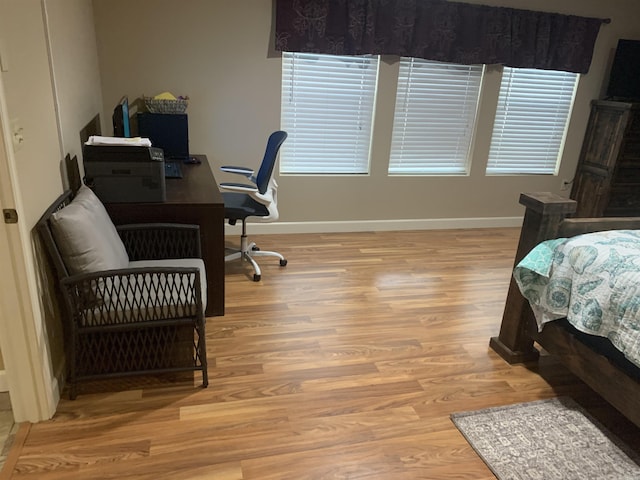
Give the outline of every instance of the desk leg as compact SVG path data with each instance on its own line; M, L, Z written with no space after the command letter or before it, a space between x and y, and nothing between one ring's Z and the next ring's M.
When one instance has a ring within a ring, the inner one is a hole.
M202 239L202 254L205 265L207 278L207 306L205 312L205 316L224 316L225 284L224 239L224 208L217 208L215 209L206 209L209 211L202 215L200 223Z

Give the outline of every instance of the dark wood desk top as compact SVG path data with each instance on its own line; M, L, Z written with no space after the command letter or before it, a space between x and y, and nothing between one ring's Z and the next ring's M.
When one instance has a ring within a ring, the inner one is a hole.
M191 155L200 160L201 164L181 164L181 170L183 174L183 178L166 178L166 204L223 204L223 199L207 159L206 155Z
M183 178L165 178L166 190L166 201L160 202L104 203L109 213L117 213L117 217L121 221L131 222L135 211L151 212L152 216L147 221L159 221L156 216L178 210L184 214L191 210L184 208L190 206L195 207L217 208L224 209L224 201L207 159L206 155L193 155L202 161L198 164L180 164ZM168 218L164 221L179 221L179 219L169 220Z
M130 209L146 209L161 206L173 206L196 205L218 206L223 207L224 201L207 159L206 155L191 155L202 162L198 164L189 164L181 163L180 166L183 178L165 178L166 190L166 200L162 202L142 202L124 203L116 202L104 203L109 211L126 211Z

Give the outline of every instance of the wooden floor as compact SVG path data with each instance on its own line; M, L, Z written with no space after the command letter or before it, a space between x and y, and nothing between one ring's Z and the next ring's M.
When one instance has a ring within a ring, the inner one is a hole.
M263 236L255 238L263 249L277 249L289 259L288 267L279 267L277 259L259 259L263 267L262 282L253 283L246 265L227 266L226 316L207 320L208 359L211 367L209 388L201 389L199 376L139 378L82 386L77 400L62 399L54 419L25 428L2 475L12 479L173 479L265 480L274 479L491 479L495 478L450 421L450 413L564 395L572 396L639 452L640 433L559 365L544 356L538 367L509 366L488 348L489 337L498 332L517 240L518 229L469 230Z

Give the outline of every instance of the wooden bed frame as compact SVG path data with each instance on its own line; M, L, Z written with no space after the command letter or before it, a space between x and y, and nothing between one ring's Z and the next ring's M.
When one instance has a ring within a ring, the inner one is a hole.
M510 364L537 361L540 352L534 346L534 341L550 354L557 356L568 369L588 385L636 425L640 427L640 383L611 362L608 358L596 352L579 340L566 329L554 322L545 325L543 331L538 333L535 319L527 301L521 294L512 276L508 292L499 336L490 338L490 347ZM549 239L567 237L597 231L621 229L640 229L640 217L578 218L568 218L577 208L577 202L549 193L533 193L520 195L520 203L526 207L525 215L515 258L514 266L539 243Z

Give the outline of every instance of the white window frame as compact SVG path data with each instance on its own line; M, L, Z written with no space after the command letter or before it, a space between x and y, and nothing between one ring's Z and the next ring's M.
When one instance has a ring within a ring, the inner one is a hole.
M290 134L280 151L280 174L369 174L370 155L379 63L379 56L343 56L282 52L281 128Z
M403 56L400 61L394 118L391 151L388 168L389 175L468 175L470 166L470 155L476 124L481 84L484 71L484 65L462 65L431 61Z
M567 130L573 107L580 74L555 71L504 67L486 171L486 176L530 174L557 175L563 151Z

